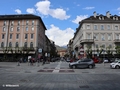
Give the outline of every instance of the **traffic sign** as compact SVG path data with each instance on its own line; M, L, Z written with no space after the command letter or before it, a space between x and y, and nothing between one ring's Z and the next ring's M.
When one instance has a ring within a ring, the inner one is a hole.
M40 47L38 50L39 53L42 53L42 49Z

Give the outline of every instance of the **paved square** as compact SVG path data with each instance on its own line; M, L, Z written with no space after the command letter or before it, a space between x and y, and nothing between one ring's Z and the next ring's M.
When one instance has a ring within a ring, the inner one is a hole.
M17 63L5 62L0 62L0 90L120 90L120 69L110 69L109 64L96 64L96 67L93 69L67 69L69 68L68 65L70 63L63 62L59 62L42 65L42 62L39 67L38 65L37 67L37 63L32 66L28 65L28 63L21 63L20 66L17 66ZM57 71L55 72L56 69ZM56 68L57 66L57 69Z

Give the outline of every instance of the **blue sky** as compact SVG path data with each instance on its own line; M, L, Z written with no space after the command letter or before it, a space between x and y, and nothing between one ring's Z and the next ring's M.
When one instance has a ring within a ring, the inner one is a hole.
M99 14L107 15L106 14L106 12L109 11L112 15L117 14L115 15L120 15L120 0L2 0L0 3L0 15L11 14L33 14L37 15L41 17L47 29L46 32L46 36L47 34L48 38L56 42L54 43L60 46L67 45L70 39L73 38L75 32L77 27L79 26L78 22L94 14L92 13L95 11Z

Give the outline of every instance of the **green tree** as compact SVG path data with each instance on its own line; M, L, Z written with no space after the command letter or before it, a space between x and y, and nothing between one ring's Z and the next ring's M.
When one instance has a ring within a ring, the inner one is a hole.
M100 46L100 48L97 48L97 55L98 53L100 58L102 55L103 50L104 50L103 46Z
M29 55L30 51L34 51L36 50L32 47L14 47L16 48L8 47L4 47L2 48L3 50L3 55L4 53L3 59L4 61L8 61L9 58L9 61L17 61L21 58L26 57ZM11 54L11 58L7 56L9 55L7 54Z
M106 52L108 56L109 57L113 56L113 51L112 51L110 46L109 46L107 47L106 48Z
M116 50L115 49L116 54L120 57L120 46L116 46L115 48Z
M86 48L87 48L86 52L87 56L87 58L92 58L92 49L90 45L87 45Z
M20 50L20 54L21 56L19 58L23 57L27 57L29 55L30 51L35 51L34 47L21 47Z

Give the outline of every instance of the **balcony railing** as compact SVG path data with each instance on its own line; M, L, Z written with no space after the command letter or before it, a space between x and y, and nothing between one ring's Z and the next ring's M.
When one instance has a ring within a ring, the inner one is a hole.
M115 38L114 43L120 43L120 39L116 39Z
M81 43L94 43L94 39L84 39L79 42Z

